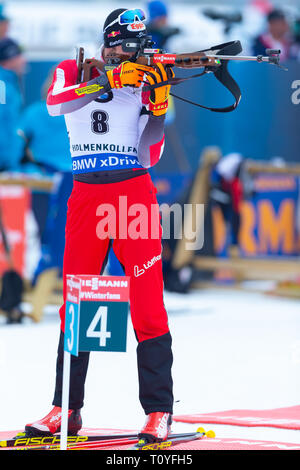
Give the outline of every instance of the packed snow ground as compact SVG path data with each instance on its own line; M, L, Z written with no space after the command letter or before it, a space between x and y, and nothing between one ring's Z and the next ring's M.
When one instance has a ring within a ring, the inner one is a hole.
M300 387L300 301L270 297L260 293L217 289L193 292L187 295L165 293L165 299L173 341L174 366L173 371L175 404L174 415L215 412L233 409L268 409L299 405ZM21 325L5 325L4 318L0 318L0 374L1 378L0 397L0 431L23 429L24 424L44 416L51 408L54 386L56 353L59 330L59 323L56 308L47 308L42 321L35 325L28 319ZM85 405L82 411L84 427L91 428L140 429L145 418L138 399L138 384L136 364L136 342L131 323L129 321L127 353L92 353L86 385ZM232 437L295 443L300 443L300 431L295 431L258 427L252 428L207 424L203 428L215 430L217 437ZM184 431L196 428L194 424L174 423L173 431Z

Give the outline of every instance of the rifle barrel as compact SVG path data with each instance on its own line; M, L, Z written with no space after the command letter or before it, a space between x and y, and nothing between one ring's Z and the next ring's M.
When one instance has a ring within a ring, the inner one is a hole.
M270 59L272 59L272 56L239 56L219 55L210 55L208 54L204 56L206 57L213 58L223 60L227 60L246 61L253 61L262 62L262 61L266 62L270 62Z

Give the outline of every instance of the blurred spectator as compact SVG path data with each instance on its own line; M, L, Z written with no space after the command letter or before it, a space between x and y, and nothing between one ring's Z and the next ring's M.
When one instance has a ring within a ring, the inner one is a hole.
M297 17L294 22L293 24L292 31L294 43L291 48L291 58L293 58L299 60L300 60L300 17Z
M293 35L294 39L297 44L300 44L300 17L298 16L294 22L293 25Z
M46 105L46 100L48 89L52 81L54 70L49 73L49 74L42 88L41 100L33 103L25 108L20 120L18 132L19 136L23 139L23 158L22 163L27 165L22 168L27 172L37 172L51 176L57 172L67 172L71 171L71 164L69 148L69 142L66 130L64 116L59 116L54 119L49 115Z
M281 52L281 60L284 61L294 56L292 51L294 46L290 27L285 14L282 10L274 9L267 15L267 31L255 38L253 44L253 55L265 55L266 49L279 49Z
M43 87L41 100L30 105L25 109L21 120L18 132L23 142L23 168L26 168L26 172L37 172L53 179L54 186L49 200L46 224L41 240L42 250L41 258L36 270L33 281L34 284L40 273L49 268L57 267L60 276L62 270L64 246L64 234L68 199L72 190L73 182L71 167L71 159L69 147L69 141L66 130L64 116L54 117L49 116L46 105L46 98L48 89L52 81L53 71L51 71ZM35 201L33 198L33 207L36 219L40 218L37 211L46 209L39 202L39 197L37 193Z
M154 47L162 49L165 49L169 38L180 33L180 28L170 26L168 20L168 10L166 4L161 1L156 0L148 2L147 6L149 15L149 19L147 27L148 34L152 36L153 41L155 42Z
M14 41L8 38L5 38L0 41L0 78L2 97L1 95L0 114L0 171L7 170L16 170L19 161L21 149L19 140L17 134L17 127L22 109L23 99L21 89L21 79L25 71L26 62L20 46Z
M266 17L274 8L272 2L269 0L250 0L248 5L251 9L256 11L257 15L259 15L263 18L267 18Z
M5 16L4 11L4 6L0 4L0 40L6 37L8 32L9 26L9 19Z
M243 163L243 156L238 153L230 153L230 154L223 156L214 167L211 173L211 185L210 198L215 204L219 206L222 212L225 222L229 227L231 239L231 244L235 246L238 244L238 240L240 224L240 217L241 203L243 199L243 186L241 174Z

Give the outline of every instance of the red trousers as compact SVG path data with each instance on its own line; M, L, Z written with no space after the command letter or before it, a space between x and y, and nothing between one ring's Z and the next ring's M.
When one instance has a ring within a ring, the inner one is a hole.
M111 238L113 242L113 248L116 256L124 268L125 275L130 276L130 308L133 327L139 342L169 333L167 314L163 302L163 285L161 251L161 229L155 188L149 175L145 174L120 182L104 184L91 184L74 181L73 190L68 202L67 220L65 233L66 237L63 274L65 299L65 283L66 275L94 274L99 275L107 258ZM65 301L60 310L61 328L64 332Z

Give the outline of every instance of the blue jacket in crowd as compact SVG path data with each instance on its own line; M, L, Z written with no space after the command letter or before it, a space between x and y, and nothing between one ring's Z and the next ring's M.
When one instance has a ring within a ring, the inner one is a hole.
M12 71L4 69L0 65L0 87L1 91L0 108L0 171L7 170L11 171L16 170L20 159L22 148L20 140L17 135L17 131L20 115L22 108L22 96L19 84L18 76Z
M34 160L42 164L51 171L67 172L71 170L71 160L69 142L67 131L63 116L50 117L48 113L45 100L41 100L26 107L23 113L19 127L23 132L28 140L28 144L33 156Z

